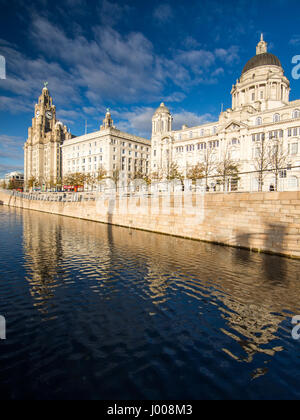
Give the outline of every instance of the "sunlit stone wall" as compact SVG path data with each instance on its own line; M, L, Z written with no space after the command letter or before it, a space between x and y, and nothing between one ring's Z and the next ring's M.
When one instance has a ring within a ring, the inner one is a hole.
M128 197L123 198L102 196L97 201L69 203L34 201L9 196L0 191L0 202L10 206L56 214L83 219L171 235L260 251L265 251L300 258L300 192L275 192L263 193L199 194L193 193L181 196L176 194L154 196Z

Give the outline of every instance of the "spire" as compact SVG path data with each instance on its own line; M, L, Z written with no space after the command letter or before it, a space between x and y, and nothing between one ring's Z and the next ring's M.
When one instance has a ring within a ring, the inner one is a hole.
M260 42L258 44L256 49L256 53L257 55L265 53L267 53L267 48L268 44L264 41L264 36L262 32Z

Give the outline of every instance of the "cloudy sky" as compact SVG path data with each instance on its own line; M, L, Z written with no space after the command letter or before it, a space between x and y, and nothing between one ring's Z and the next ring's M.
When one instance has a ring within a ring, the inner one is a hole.
M49 89L57 108L58 118L68 125L74 135L80 135L84 133L86 119L89 133L98 129L107 107L111 108L112 116L118 128L149 138L153 112L162 101L166 102L174 116L174 126L178 129L182 124L195 125L217 119L222 105L226 108L231 106L230 92L232 85L240 75L245 62L253 56L261 31L269 43L270 51L279 56L288 76L291 80L292 57L300 53L299 1L289 0L191 0L147 1L137 0L38 0L29 2L25 0L0 0L0 55L5 57L7 65L7 79L0 81L0 178L6 171L23 168L23 147L33 115L34 105L41 92L44 80L49 82ZM291 99L300 98L300 81L292 80Z

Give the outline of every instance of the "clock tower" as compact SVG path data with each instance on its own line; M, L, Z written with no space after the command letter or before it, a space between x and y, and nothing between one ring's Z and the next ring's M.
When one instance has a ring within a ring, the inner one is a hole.
M45 83L41 94L35 107L35 114L32 120L32 126L28 131L28 138L24 147L24 161L25 183L26 188L29 189L29 184L33 181L44 190L48 188L52 188L61 183L62 173L61 150L61 146L66 139L72 138L72 136L68 131L67 127L56 119L56 108L53 104L53 100L48 89L48 83Z

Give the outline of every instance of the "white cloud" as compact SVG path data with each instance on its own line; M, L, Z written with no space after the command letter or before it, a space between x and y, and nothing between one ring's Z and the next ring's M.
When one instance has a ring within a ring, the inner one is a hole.
M99 17L102 24L111 27L116 25L120 20L125 18L129 13L131 11L131 7L127 5L121 5L116 3L109 0L103 0L100 4L98 8Z
M45 54L71 67L71 80L76 86L86 88L86 94L89 99L95 101L98 95L98 103L101 103L101 98L112 99L125 102L143 101L150 102L158 99L162 94L168 82L173 82L184 90L199 83L212 83L210 74L213 70L217 60L227 64L232 64L238 60L238 48L234 46L227 49L219 49L212 51L201 49L195 49L175 50L169 58L155 53L154 45L140 32L133 32L126 35L122 35L114 29L104 26L93 27L94 39L88 40L81 35L69 38L63 31L46 20L38 16L33 23L32 37Z
M173 102L181 102L186 98L186 94L185 94L181 92L175 92L170 95L165 97L164 96L164 101L168 103Z
M225 72L223 68L218 68L212 73L212 77L217 77L223 75Z
M24 171L24 167L22 165L8 164L4 164L0 163L0 179L3 179L5 175L6 174L11 172L18 171L22 172Z
M227 64L233 64L239 61L239 54L238 56L239 48L236 46L232 46L228 49L227 50L222 48L218 49L215 50L215 56L223 61Z
M199 115L195 113L183 110L183 111L174 114L173 129L177 130L181 129L183 125L187 125L189 127L194 127L199 126L206 123L211 122L215 120L215 118L212 114L208 113L207 113L203 115Z
M290 45L298 47L299 45L300 47L300 35L294 35L289 42Z
M135 134L141 135L147 138L151 137L152 122L152 118L156 109L151 107L137 107L130 111L121 110L114 112L117 118L120 118L124 119L117 123L117 127L118 129L131 132ZM176 130L181 129L183 125L188 125L186 126L193 127L198 126L206 123L211 122L216 120L215 116L209 113L202 115L184 110L179 111L181 112L175 112L173 115L173 129Z
M11 112L25 112L33 110L34 103L40 93L43 81L48 80L50 91L58 107L58 117L69 124L80 119L95 118L99 115L99 123L107 103L114 104L151 103L165 101L169 103L183 101L189 90L197 85L215 83L224 72L224 65L233 65L238 59L238 50L235 46L225 49L207 50L191 40L185 48L171 50L167 56L157 54L152 43L140 32L121 34L113 28L103 25L92 28L93 38L88 40L79 29L72 35L43 17L35 15L32 22L29 38L39 50L39 56L35 58L26 56L13 45L0 41L1 51L5 52L8 64L8 79L0 81L0 88L16 96L12 98L7 95L0 98L0 109L5 109ZM150 107L138 108L138 116L126 113L118 119L124 121L128 115L127 127L136 131L140 129L142 133L147 133L151 124ZM75 0L78 8L82 0ZM107 0L103 4L107 9L109 4ZM126 12L120 10L121 14Z
M18 170L23 170L23 145L25 141L22 137L14 136L9 136L4 134L0 134L0 178L6 173L11 171Z
M124 110L120 110L114 113L117 119L118 118L122 120L117 123L117 128L128 132L148 138L150 138L151 134L152 124L152 119L155 109L151 107L136 107L129 111Z
M33 109L33 105L28 102L28 100L26 100L22 97L12 97L0 96L0 110L3 111L7 111L11 113L12 114L16 114L22 112L27 112ZM1 82L0 85L1 87Z
M4 134L0 134L0 158L15 158L19 156L22 156L22 148L24 143L24 139L22 137L14 136L9 136ZM21 151L20 153L20 149L21 147Z
M154 9L153 14L154 19L159 23L165 23L171 20L173 17L174 16L173 11L170 5L166 3L159 5L158 7Z

